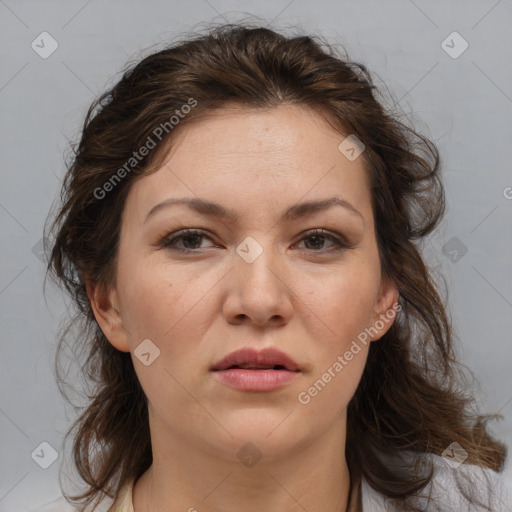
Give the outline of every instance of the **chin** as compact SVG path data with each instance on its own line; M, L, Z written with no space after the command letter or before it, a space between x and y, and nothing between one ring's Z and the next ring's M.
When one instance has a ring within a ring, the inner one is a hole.
M268 414L254 409L253 414L245 410L242 418L218 420L226 429L232 437L219 432L221 439L217 438L211 441L217 446L224 446L223 451L236 452L250 443L267 456L277 456L291 450L295 450L298 444L305 443L315 437L315 433L307 427L304 421L298 421L293 413L288 416L289 412L281 411L279 415L273 412Z

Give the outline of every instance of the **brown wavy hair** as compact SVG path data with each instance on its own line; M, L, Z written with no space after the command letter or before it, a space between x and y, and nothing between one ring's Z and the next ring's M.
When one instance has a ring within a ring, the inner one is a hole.
M346 454L353 487L365 479L370 486L407 510L417 510L409 500L432 480L433 470L420 473L418 463L425 453L440 455L451 442L458 442L468 453L467 463L502 471L507 449L487 432L487 416L479 415L455 355L451 323L437 285L422 258L418 242L435 230L444 213L445 201L440 172L440 157L434 143L401 121L396 108L386 110L366 66L350 61L346 53L317 36L298 35L287 37L265 27L230 23L184 39L128 65L117 83L94 101L87 112L79 142L75 143L49 235L51 242L48 271L69 293L77 310L59 341L55 369L60 390L66 398L59 364L65 340L71 338L73 350L87 354L81 373L94 390L65 437L74 432L73 462L88 490L65 498L80 503L80 512L98 504L104 493L115 499L122 484L141 476L153 462L146 397L136 376L130 354L119 351L110 344L96 323L86 291L86 278L113 287L122 212L131 184L161 166L176 130L230 104L248 108L273 108L285 103L314 108L341 134L356 134L366 147L362 157L370 179L377 240L383 276L389 276L398 284L401 310L395 322L378 343L372 343L359 387L348 406ZM386 457L414 455L399 471L386 461ZM150 138L157 144L143 157L137 152ZM155 128L166 127L160 141L155 135ZM178 114L179 125L169 120Z

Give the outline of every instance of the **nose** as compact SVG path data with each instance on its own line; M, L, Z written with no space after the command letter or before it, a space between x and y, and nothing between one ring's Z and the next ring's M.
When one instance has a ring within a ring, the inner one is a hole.
M269 248L265 248L261 254L250 264L236 253L234 260L234 269L229 274L229 291L223 306L223 314L229 323L237 325L245 323L263 327L268 324L274 326L286 324L292 316L293 306L292 302L293 292L292 292L289 272L285 272L284 267L278 255Z

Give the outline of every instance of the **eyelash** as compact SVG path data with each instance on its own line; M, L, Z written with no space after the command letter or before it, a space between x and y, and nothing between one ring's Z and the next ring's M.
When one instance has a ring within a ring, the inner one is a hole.
M204 231L196 229L188 228L165 236L157 245L161 247L182 253L197 253L201 249L184 249L175 247L176 240L177 241L191 235L196 235L211 239ZM334 246L326 250L310 250L315 253L323 253L343 250L349 248L349 245L345 243L334 235L320 228L316 228L305 232L299 242L312 237L320 235L333 242Z

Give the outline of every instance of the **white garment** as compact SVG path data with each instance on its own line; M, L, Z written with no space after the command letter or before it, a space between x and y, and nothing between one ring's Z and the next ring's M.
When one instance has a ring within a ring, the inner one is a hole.
M415 500L415 504L419 509L429 512L473 512L482 511L487 509L469 504L458 488L457 479L474 501L479 501L488 506L494 512L512 512L512 482L506 482L501 475L488 468L483 468L474 465L462 464L454 469L449 465L443 457L435 455L428 455L434 466L434 474L432 480L421 492L419 497ZM362 485L362 505L363 512L393 512L397 510L390 504L390 500L370 487L364 479ZM466 482L464 476L469 477L471 484Z

